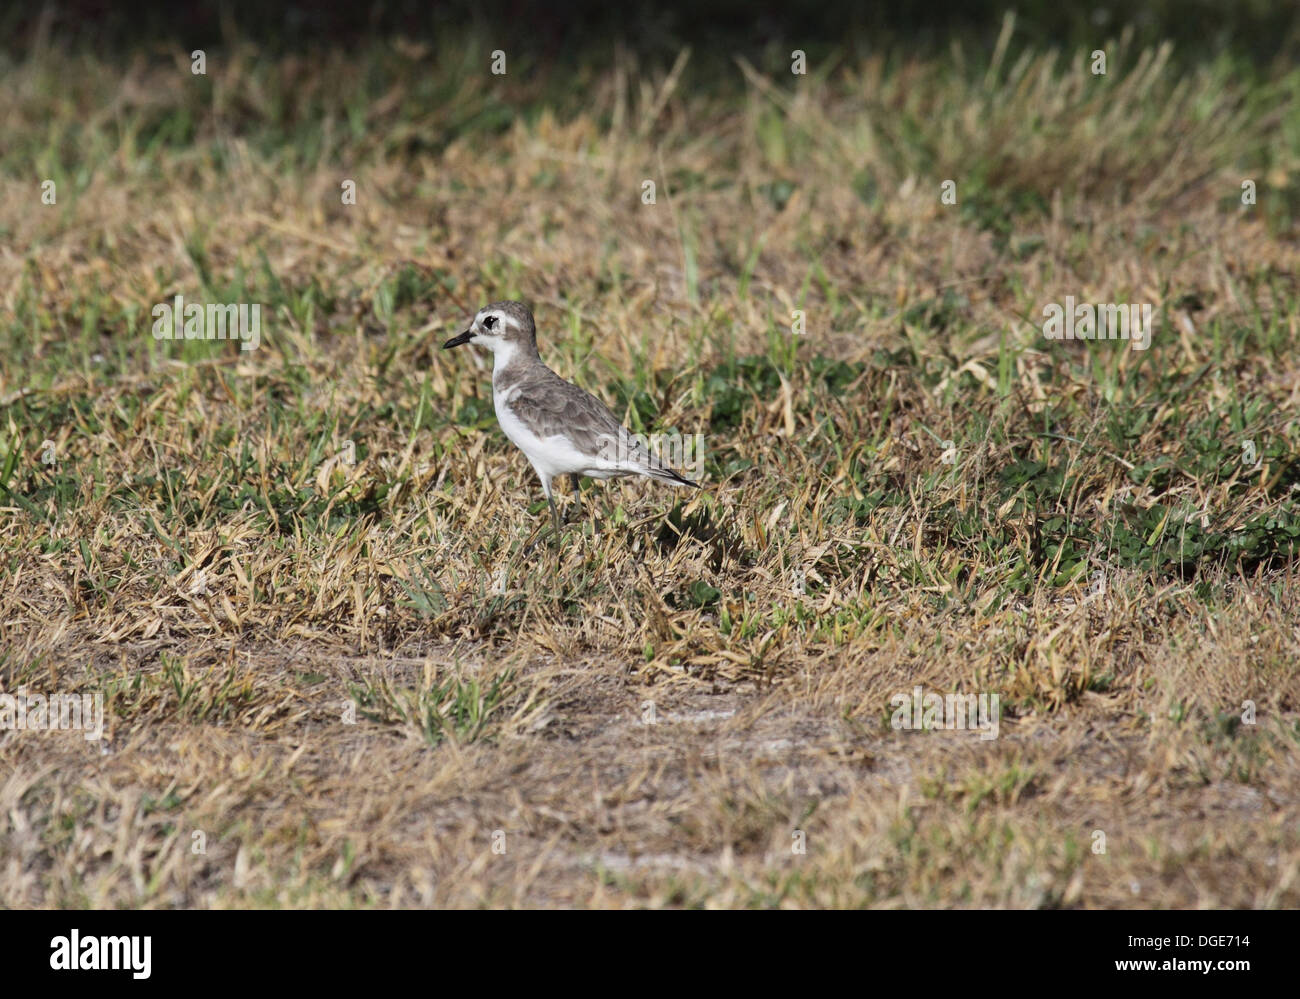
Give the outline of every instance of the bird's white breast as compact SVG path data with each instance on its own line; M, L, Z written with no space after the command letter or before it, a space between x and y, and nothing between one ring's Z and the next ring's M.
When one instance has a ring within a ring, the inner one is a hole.
M532 432L510 407L517 393L517 388L498 389L494 384L494 406L499 423L506 436L524 453L541 477L548 480L557 475L583 471L591 463L591 459L579 452L566 437L559 435L543 438Z

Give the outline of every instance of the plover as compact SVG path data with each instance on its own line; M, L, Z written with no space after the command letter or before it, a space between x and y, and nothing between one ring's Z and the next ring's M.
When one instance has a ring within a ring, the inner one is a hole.
M552 494L552 479L568 473L576 490L580 476L603 478L640 475L673 485L699 488L698 484L668 467L629 432L600 400L556 374L544 364L537 349L535 321L529 309L518 301L500 301L481 308L468 329L444 343L443 350L470 343L490 349L495 354L492 381L495 412L503 432L525 454L538 476L551 511L556 537L559 533L559 516Z

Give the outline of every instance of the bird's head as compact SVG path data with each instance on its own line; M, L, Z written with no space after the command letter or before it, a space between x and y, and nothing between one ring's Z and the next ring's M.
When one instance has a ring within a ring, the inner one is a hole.
M449 349L469 343L488 348L495 353L505 350L510 352L521 346L536 351L535 326L532 314L524 304L516 301L501 301L487 305L480 309L467 329L443 344L443 349Z

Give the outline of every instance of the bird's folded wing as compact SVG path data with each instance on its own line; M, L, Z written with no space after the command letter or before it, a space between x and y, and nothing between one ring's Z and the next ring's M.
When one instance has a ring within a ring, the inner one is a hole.
M530 379L515 386L511 391L508 406L518 419L542 440L556 436L566 437L581 451L613 463L658 467L659 463L643 444L627 431L599 399L552 374L551 378Z

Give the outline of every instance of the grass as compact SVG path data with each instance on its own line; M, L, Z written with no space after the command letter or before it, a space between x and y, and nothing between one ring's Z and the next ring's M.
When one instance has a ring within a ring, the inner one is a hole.
M1008 17L990 37L911 57L847 46L792 77L783 51L723 53L681 48L661 61L618 47L567 76L525 52L501 78L487 72L493 42L477 33L264 56L245 38L209 50L207 76L193 76L180 48L124 58L53 44L1 61L0 236L0 689L102 694L108 735L0 733L0 904L8 906L1294 906L1300 903L1297 783L1300 427L1295 420L1300 71L1226 52L1193 57L1114 26L1104 77L1090 72L1090 49L1052 47ZM546 361L606 400L635 432L704 435L705 490L584 482L555 545L535 475L496 427L486 360L436 348L481 304L504 297L533 304ZM1043 306L1076 300L1151 303L1158 321L1150 349L1043 338ZM916 688L998 695L1000 735L891 729L890 697ZM152 308L179 294L188 301L261 303L261 344L154 339Z

